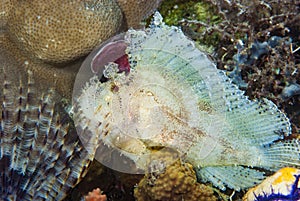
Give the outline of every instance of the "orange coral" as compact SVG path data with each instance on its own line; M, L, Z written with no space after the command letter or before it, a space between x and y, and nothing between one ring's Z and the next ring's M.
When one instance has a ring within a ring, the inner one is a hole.
M94 189L91 193L90 191L86 197L85 195L85 201L105 201L107 200L106 195L102 195L101 192L102 191L98 188L96 189Z

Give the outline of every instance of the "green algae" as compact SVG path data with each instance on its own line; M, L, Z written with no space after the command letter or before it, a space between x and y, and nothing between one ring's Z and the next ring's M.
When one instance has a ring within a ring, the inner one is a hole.
M164 16L164 21L167 25L180 26L185 33L189 37L196 42L200 49L204 50L208 52L212 52L217 45L220 38L220 33L213 31L209 28L216 25L222 21L222 17L218 15L216 8L211 4L202 1L188 0L190 1L178 0L165 0L158 11Z
M165 23L168 25L176 25L174 26L180 25L179 23L182 19L195 20L201 21L204 22L208 22L209 20L209 24L214 24L220 22L221 18L216 13L216 12L215 8L211 5L202 1L188 0L190 1L174 0L176 1L169 0L165 0L167 1L164 1L159 10L162 15L164 18Z

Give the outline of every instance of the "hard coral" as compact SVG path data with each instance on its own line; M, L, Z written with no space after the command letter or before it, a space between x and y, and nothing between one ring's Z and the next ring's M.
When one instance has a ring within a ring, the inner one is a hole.
M166 168L164 172L158 175L151 174L147 174L140 182L134 192L137 201L158 201L162 200L175 201L187 200L192 201L215 201L218 199L213 195L213 190L209 187L203 184L197 183L195 173L191 165L187 163L182 164L179 160L170 166Z
M13 5L13 1L16 1L14 0L1 0L0 9L0 29L6 25L8 16L9 16L10 10L12 9Z
M124 14L126 23L128 27L139 28L141 27L141 21L145 19L150 16L153 12L160 4L163 0L117 0L117 2L120 6Z
M14 9L12 9L8 19L8 30L12 39L18 44L19 48L24 49L38 58L44 61L57 63L69 61L84 55L90 51L98 44L102 41L115 34L119 29L122 19L122 14L120 8L115 2L110 0L88 1L74 0L76 1L69 1L51 0L51 2L44 0L34 0L32 1L17 1L14 5Z
M40 59L33 58L27 53L20 49L13 43L9 39L7 31L0 34L0 42L1 48L5 49L6 51L10 53L11 57L13 57L16 62L14 65L10 65L17 69L22 70L31 70L34 74L35 81L41 85L47 86L50 84L56 83L56 89L62 96L67 98L71 96L72 88L73 84L76 74L77 69L81 66L79 62L66 65L60 68L58 68L54 65L42 62ZM16 75L12 74L8 76L14 77ZM7 60L4 57L3 60Z

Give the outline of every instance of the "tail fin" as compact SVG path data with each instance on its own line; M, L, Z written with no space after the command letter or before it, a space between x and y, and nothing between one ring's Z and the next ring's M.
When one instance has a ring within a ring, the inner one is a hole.
M296 167L300 167L300 140L296 139L292 139L290 140L280 141L273 144L267 147L267 148L264 155L265 156L263 162L262 160L262 165L263 167L267 167L268 169L277 170L280 168L288 166Z
M246 167L238 166L216 166L212 167L208 167L200 168L196 169L197 174L198 178L204 182L210 181L208 182L210 182L215 186L219 188L224 191L228 187L237 191L251 187L259 183L265 178L264 173L257 170Z

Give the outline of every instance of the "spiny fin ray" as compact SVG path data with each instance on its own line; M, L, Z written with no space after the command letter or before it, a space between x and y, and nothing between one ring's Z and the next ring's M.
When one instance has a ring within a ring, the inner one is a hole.
M214 185L222 190L226 190L226 186L237 191L239 191L242 189L251 187L261 182L264 178L264 173L256 170L245 167L239 166L220 166L216 167L209 167L201 168L197 170L197 174L204 182L209 181L213 183Z

